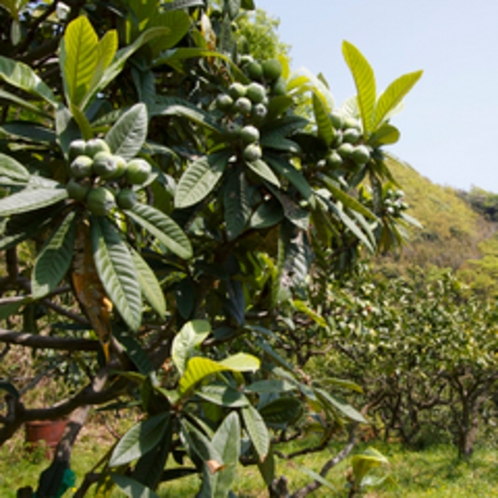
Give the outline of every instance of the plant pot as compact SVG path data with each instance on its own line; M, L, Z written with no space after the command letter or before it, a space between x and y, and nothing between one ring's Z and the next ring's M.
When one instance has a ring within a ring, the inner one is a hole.
M66 419L59 419L61 420L30 421L25 423L25 440L27 444L28 450L32 450L39 445L41 441L45 441L46 450L45 454L48 459L52 458L55 449L62 435L67 423Z

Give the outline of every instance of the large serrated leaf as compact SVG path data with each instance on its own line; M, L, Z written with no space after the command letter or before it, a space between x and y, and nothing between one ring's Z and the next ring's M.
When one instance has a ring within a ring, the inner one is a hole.
M186 365L188 360L192 354L193 350L205 340L211 332L211 324L206 320L193 320L186 323L176 335L173 340L171 354L173 362L181 375L185 372Z
M228 240L233 240L239 236L244 230L251 216L250 197L249 186L244 173L241 169L234 169L230 174L228 179L225 185L223 201L224 209L224 216L226 224L226 231Z
M191 451L195 453L199 457L212 469L212 472L217 472L223 468L223 461L221 456L209 440L204 433L203 433L195 426L184 418L181 421L181 427L182 433ZM199 425L202 426L202 420L196 419Z
M405 74L393 81L380 96L377 102L372 128L374 131L378 127L389 114L397 106L416 83L422 75L424 71L420 70L415 72Z
M147 111L145 104L139 103L130 108L125 114L123 114L107 134L105 139L113 153L122 157L128 160L132 159L140 150L146 139L148 122Z
M255 356L240 353L219 362L203 357L194 357L189 360L185 371L179 382L179 391L182 396L199 382L208 376L218 372L226 371L228 370L238 372L255 371L260 367L260 362Z
M261 178L278 187L282 186L278 178L272 170L264 161L259 159L254 161L247 161L246 164L249 168Z
M20 214L26 212L32 211L55 204L69 197L65 188L29 188L0 199L0 217L6 217L13 214Z
M102 37L97 46L97 63L90 86L91 87L97 84L101 78L105 69L110 65L116 53L118 46L118 36L116 30L110 30Z
M73 211L63 220L56 230L45 244L39 254L35 262L31 278L31 287L33 298L37 299L49 293L55 289L70 267L73 255L74 245L76 233L75 212Z
M141 324L142 314L142 303L140 287L137 275L129 249L112 223L105 217L91 216L91 238L93 255L99 277L106 292L125 322L131 330L137 331Z
M131 250L131 254L138 277L142 294L145 299L151 306L153 310L157 313L159 317L163 318L166 313L166 303L163 292L155 274L146 262L135 250Z
M220 455L224 464L224 469L216 473L209 476L211 492L213 498L226 498L230 490L237 473L237 467L240 450L240 423L238 414L232 411L223 421L215 433L211 442Z
M114 467L134 461L153 449L162 438L170 422L170 413L161 413L135 425L123 436L114 449L109 462L110 467Z
M376 100L376 85L374 73L372 68L365 57L355 46L344 40L342 47L343 55L348 66L351 72L356 86L357 92L358 104L363 125L363 129L366 137L373 131L373 124Z
M15 87L34 95L46 101L54 107L58 107L58 102L50 87L44 83L38 75L27 65L5 57L0 56L0 79Z
M201 387L201 389L196 391L197 396L216 405L233 408L246 406L250 403L247 397L236 389L226 385L217 385L212 384Z
M273 400L259 408L259 413L267 423L274 424L285 424L295 422L303 414L303 409L301 401L296 397L291 397L287 396L285 397L281 397Z
M4 154L0 153L0 177L4 176L9 178L15 180L22 182L27 182L30 177L30 173L26 168L13 158Z
M330 146L336 134L331 122L329 115L330 109L327 109L326 105L322 99L315 92L312 96L313 109L315 117L317 128L318 136L325 142L327 146Z
M153 207L142 203L136 203L131 210L125 210L125 214L139 224L162 243L172 252L181 258L186 259L191 258L193 253L191 244L187 236L177 224L169 217L160 211Z
M113 327L113 334L124 349L124 351L136 367L139 372L144 375L150 374L154 369L154 367L147 352L142 347L140 343L133 336L129 331L124 331L117 327Z
M241 409L241 412L245 427L260 461L263 462L266 458L270 449L270 437L264 420L258 411L251 405L250 405Z
M226 151L221 152L202 157L191 164L183 174L179 182L175 195L175 207L180 208L190 207L204 199L214 188L223 174L231 153Z
M15 105L25 109L36 114L43 116L45 118L50 119L54 117L43 108L44 104L38 103L32 103L25 99L21 98L14 94L10 92L0 89L0 99L8 101L15 104Z
M157 9L152 17L151 15L149 19L148 28L159 27L169 29L168 34L157 38L149 42L148 46L152 49L154 56L178 44L188 31L191 24L191 19L187 12L183 11L170 11L158 13Z
M160 498L157 494L148 487L137 481L131 478L124 475L112 473L111 476L112 479L119 488L125 493L127 497L132 498Z
M94 75L97 64L97 53L98 37L90 22L86 16L81 16L70 22L66 29L61 46L61 57L60 57L66 92L66 97L68 102L76 106L80 105L89 88Z

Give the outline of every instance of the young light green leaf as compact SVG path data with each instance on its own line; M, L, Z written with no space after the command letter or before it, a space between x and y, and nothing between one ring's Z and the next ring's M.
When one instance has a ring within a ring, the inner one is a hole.
M110 30L102 37L97 46L97 62L90 86L91 87L95 86L100 80L105 70L111 63L116 53L118 46L118 36L116 30Z
M21 191L0 199L0 217L6 217L12 214L20 214L26 212L32 211L55 204L69 197L65 188L27 188Z
M166 303L163 292L155 274L145 260L141 257L139 253L132 249L131 254L135 268L137 272L141 290L143 296L157 314L162 318L166 315Z
M192 246L187 236L177 224L169 217L154 207L141 203L136 202L131 210L124 210L125 214L139 224L162 243L172 252L181 258L188 259L192 257Z
M265 423L258 410L251 405L241 408L241 412L245 427L260 461L263 462L266 458L270 449L270 437Z
M363 129L366 137L374 130L373 123L376 100L376 84L373 70L367 60L363 55L355 46L344 40L342 47L344 57L354 79L357 91L358 104L363 125Z
M70 267L73 256L74 245L76 232L75 215L73 210L62 222L45 244L39 254L35 262L31 278L31 287L33 298L37 299L46 295L55 289Z
M131 478L124 475L112 473L111 476L112 479L119 488L124 492L127 497L132 498L160 498L157 494L148 487L137 481Z
M0 153L0 177L4 176L9 178L15 180L22 182L26 182L30 179L30 174L28 170L21 164L13 158L7 155Z
M140 287L137 275L129 249L112 223L106 217L91 216L91 238L93 255L98 274L106 292L116 307L124 321L133 331L137 331L141 324L142 314L142 301Z
M313 109L317 126L318 136L325 142L327 146L330 146L335 137L336 133L334 128L329 117L330 109L327 108L323 100L314 92L312 96Z
M148 123L147 110L145 104L139 103L130 108L125 114L123 114L107 134L105 138L112 152L128 160L133 158L140 150L145 141L147 133L147 127Z
M399 130L395 127L391 125L387 124L383 124L373 133L369 139L368 143L373 146L377 146L393 144L397 142L400 138L400 134Z
M172 359L180 374L183 375L187 366L187 362L191 355L194 349L198 346L208 337L211 332L211 324L206 320L193 320L184 324L180 331L173 339L172 348Z
M37 74L27 65L5 57L0 56L0 79L15 87L27 92L40 98L52 105L55 109L58 105L58 101L49 86L45 84Z
M86 16L80 16L68 24L61 45L61 55L60 59L68 104L72 104L79 107L83 99L88 91L96 69L98 60L97 46L98 44L98 37L90 22Z
M247 161L246 165L261 178L278 187L282 186L278 178L269 166L262 160L258 159L259 160L251 161L252 162Z
M226 151L222 151L208 156L204 156L190 164L180 179L176 192L174 200L176 208L184 208L192 206L205 198L214 188L223 174L229 157L231 153Z
M379 97L375 110L375 114L372 129L376 130L386 117L402 100L421 77L424 71L420 70L415 72L405 74L393 81Z
M223 421L212 438L212 443L214 447L220 455L224 464L225 468L214 474L209 475L210 484L213 498L226 498L230 490L237 473L237 467L240 450L240 423L238 414L232 411Z
M114 467L128 463L138 459L154 448L164 435L170 422L170 414L165 412L154 416L136 424L123 436L114 449L109 462L110 467Z

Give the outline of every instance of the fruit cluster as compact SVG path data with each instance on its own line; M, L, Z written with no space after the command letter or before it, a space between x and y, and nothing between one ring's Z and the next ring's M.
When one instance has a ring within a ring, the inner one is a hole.
M362 143L362 134L360 121L352 117L345 117L335 111L328 115L332 124L333 135L333 139L330 150L325 160L326 165L332 169L338 169L342 168L355 170L360 168L369 162L372 152L372 148Z
M386 212L390 215L395 217L400 215L401 211L405 211L410 207L404 200L404 192L401 190L394 190L390 188L386 190L383 199L383 207Z
M142 185L148 180L151 173L151 166L147 161L137 158L127 161L119 155L114 155L105 140L97 138L86 141L79 139L75 140L70 143L68 156L70 163L69 168L70 178L66 185L69 197L79 202L84 203L91 213L98 216L104 216L108 214L117 206L122 209L130 209L136 201L136 194L132 187L134 185Z
M233 142L240 147L242 156L245 161L252 162L261 158L262 152L259 142L260 136L259 126L267 115L268 111L269 95L285 95L285 81L281 78L282 72L282 65L277 59L272 59L259 63L249 56L244 56L241 65L252 82L246 85L237 81L230 85L227 93L219 94L216 100L216 108L225 114L222 119L227 137Z

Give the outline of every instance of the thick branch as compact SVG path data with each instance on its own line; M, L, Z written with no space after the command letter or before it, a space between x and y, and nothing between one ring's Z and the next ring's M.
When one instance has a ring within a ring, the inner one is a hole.
M89 339L65 338L59 337L45 336L20 332L16 332L3 329L0 329L0 342L8 344L15 344L30 347L48 349L70 351L98 351L100 346L98 341Z

